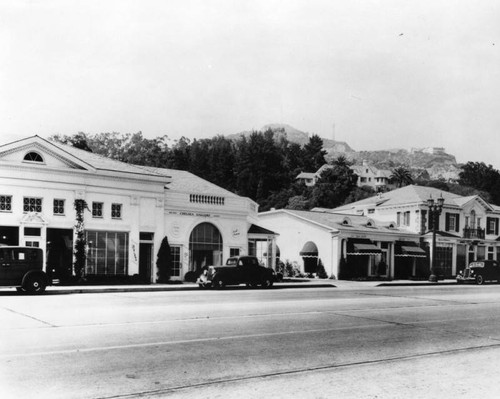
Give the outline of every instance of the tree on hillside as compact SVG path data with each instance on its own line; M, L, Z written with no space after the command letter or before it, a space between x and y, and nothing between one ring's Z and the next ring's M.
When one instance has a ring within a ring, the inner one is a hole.
M488 192L491 196L491 201L496 204L500 204L500 172L492 167L492 165L487 165L483 162L468 162L462 166L462 170L459 174L459 184L472 187L482 191Z
M304 171L311 172L315 172L322 166L326 163L325 156L327 153L323 148L323 140L319 136L314 134L310 137L309 142L304 145L303 153L304 167Z
M207 180L210 180L211 164L210 166L209 159L210 155L209 142L208 140L200 140L194 139L190 146L190 148L188 152L189 156L189 171L197 176L198 176Z
M249 197L258 202L265 200L272 192L280 191L284 186L288 184L288 175L284 169L283 156L279 150L274 140L272 131L269 130L263 133L259 132L254 132L247 138L243 137L236 143L237 149L235 166L236 184L237 192L241 195Z
M492 165L487 165L482 162L467 162L466 164L461 166L462 171L459 174L459 184L476 188L480 190L488 190L498 182L500 178L500 174L498 170L494 169Z
M392 172L392 173L389 178L393 183L397 185L398 188L400 188L407 185L413 184L413 179L410 171L406 168L402 166L395 168Z
M189 139L183 136L175 143L169 154L169 158L167 163L167 167L173 169L190 171L190 157L189 153L191 148L191 144Z
M370 186L366 185L365 185L361 187L356 187L351 191L347 197L344 202L344 204L346 204L362 200L363 199L375 196L377 194L376 193L375 189Z
M350 167L340 162L340 165L336 165L334 161L332 168L326 169L321 175L319 179L313 188L310 200L311 204L311 207L317 207L334 208L343 204L351 193L357 186L357 176Z
M208 178L208 180L215 184L228 190L235 191L235 177L234 173L235 161L235 151L236 151L234 143L223 136L219 135L209 140L209 155L208 160L210 171Z
M339 155L337 158L332 161L332 165L334 165L342 167L350 167L352 164L353 163L349 161L346 156L342 155Z

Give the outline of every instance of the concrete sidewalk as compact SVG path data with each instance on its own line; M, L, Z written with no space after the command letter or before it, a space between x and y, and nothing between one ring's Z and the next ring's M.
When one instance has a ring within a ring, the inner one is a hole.
M303 288L327 288L350 289L368 289L380 287L418 286L457 285L456 280L452 279L435 282L406 280L380 281L358 281L342 280L320 279L287 279L284 281L275 283L273 288L278 289ZM55 285L47 287L46 293L49 294L100 293L137 292L162 292L171 291L175 292L201 290L196 283L180 283L178 284L162 284L140 285L87 285L69 286ZM0 293L15 292L14 288L0 288ZM238 287L229 287L225 289L236 288ZM241 284L239 288L245 288Z

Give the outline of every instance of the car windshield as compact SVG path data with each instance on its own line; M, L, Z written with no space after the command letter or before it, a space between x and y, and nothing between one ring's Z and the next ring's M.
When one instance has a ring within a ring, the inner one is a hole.
M229 258L226 263L226 265L233 266L237 264L237 259L233 258Z
M484 266L484 262L474 262L470 264L469 267L478 268L483 268Z

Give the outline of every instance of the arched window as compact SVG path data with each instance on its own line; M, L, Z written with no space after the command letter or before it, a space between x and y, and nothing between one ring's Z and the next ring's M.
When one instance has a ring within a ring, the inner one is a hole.
M218 229L213 224L204 222L196 226L191 233L189 242L190 258L190 270L198 271L199 270L206 266L213 265L221 265L223 260L222 258L223 242L222 237Z
M24 158L24 161L35 162L43 163L44 161L42 157L39 153L35 152L32 151L32 152L27 153Z

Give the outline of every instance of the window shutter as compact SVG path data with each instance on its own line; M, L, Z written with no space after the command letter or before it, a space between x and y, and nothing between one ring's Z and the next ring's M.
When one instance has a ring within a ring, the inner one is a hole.
M456 225L455 223L456 228L456 232L460 232L460 215L458 212L456 215Z
M427 211L425 210L421 210L421 229L422 233L425 233L426 229L427 221Z
M493 232L490 226L491 226L491 224L492 218L488 217L487 216L486 225L486 234L493 234Z
M493 234L498 235L499 231L499 219L497 218L495 218L495 233Z
M445 231L449 231L450 227L450 215L447 211L445 214Z

